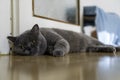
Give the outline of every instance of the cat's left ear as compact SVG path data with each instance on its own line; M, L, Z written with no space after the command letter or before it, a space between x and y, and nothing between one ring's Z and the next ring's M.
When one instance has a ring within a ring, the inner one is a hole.
M39 28L38 24L35 24L31 30L31 32L35 33L39 33Z
M9 36L6 38L14 43L16 41L17 37Z

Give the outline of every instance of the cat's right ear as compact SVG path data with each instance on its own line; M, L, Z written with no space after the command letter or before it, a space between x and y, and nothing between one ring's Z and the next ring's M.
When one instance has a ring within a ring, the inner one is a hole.
M38 24L35 24L31 30L32 33L39 33L39 28Z
M6 38L14 43L16 41L17 37L9 36Z

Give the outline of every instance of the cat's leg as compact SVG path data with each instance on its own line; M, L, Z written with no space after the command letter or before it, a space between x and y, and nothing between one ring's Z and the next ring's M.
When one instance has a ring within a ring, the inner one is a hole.
M104 46L102 45L100 46L91 46L87 47L86 52L114 52L115 50L115 48L114 47L109 45L108 46Z
M69 45L68 41L65 40L65 39L61 39L57 41L54 47L53 54L53 56L63 56L68 53L70 49L70 45Z

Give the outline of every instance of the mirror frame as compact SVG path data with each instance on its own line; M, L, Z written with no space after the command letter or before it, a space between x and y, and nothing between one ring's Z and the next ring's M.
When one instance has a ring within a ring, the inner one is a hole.
M61 22L69 24L76 25L80 26L80 0L76 0L76 4L77 4L75 9L78 11L76 12L77 14L76 13L77 18L76 22L77 21L76 23L71 23L63 20L53 19L55 18L50 18L48 17L35 14L35 10L34 7L35 9L34 2L36 0L32 0L32 13L34 17L47 19L50 20Z

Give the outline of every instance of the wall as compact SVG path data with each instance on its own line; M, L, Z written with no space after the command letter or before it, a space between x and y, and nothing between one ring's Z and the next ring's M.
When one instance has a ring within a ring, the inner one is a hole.
M10 15L10 0L0 0L0 54L4 54L3 53L5 54L9 52L8 41L6 37L9 35L10 35L11 30L10 17L11 13Z
M80 32L80 27L78 26L69 24L63 23L58 22L45 19L34 17L33 18L32 11L32 0L19 0L19 13L20 11L19 16L19 32L21 33L25 31L26 30L31 29L33 25L37 23L37 25L38 23L40 27L56 28L59 28L68 30L72 30L78 32Z

